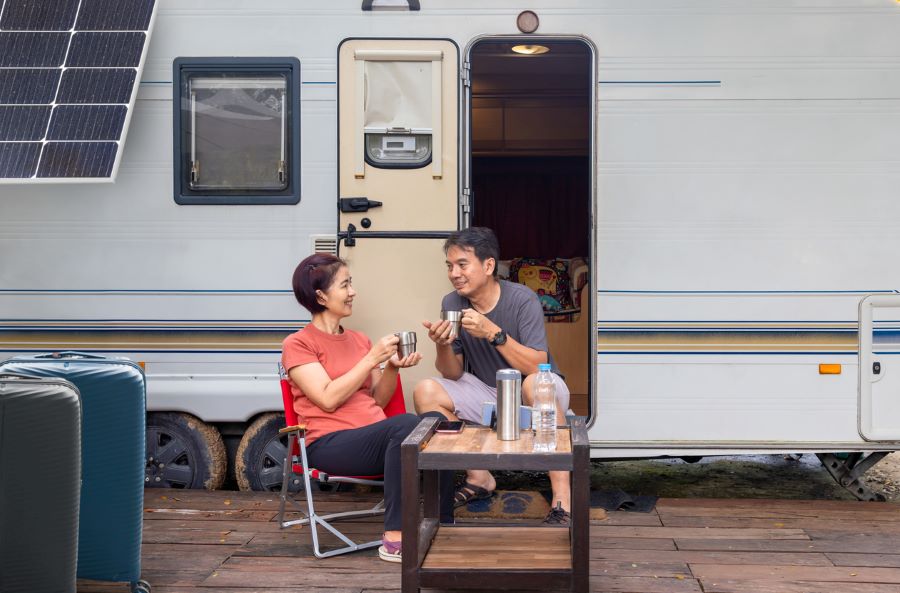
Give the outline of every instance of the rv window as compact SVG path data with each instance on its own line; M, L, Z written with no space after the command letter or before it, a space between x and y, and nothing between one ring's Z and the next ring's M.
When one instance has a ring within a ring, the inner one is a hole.
M186 64L186 59L179 59L179 107L176 111L176 175L176 199L179 203L248 204L296 203L299 199L299 168L296 115L291 107L296 100L293 69L289 67L262 64L255 60L245 64L232 60L228 63Z
M390 168L415 168L427 165L431 161L432 142L432 63L428 61L365 61L365 107L364 122L366 162L375 167Z

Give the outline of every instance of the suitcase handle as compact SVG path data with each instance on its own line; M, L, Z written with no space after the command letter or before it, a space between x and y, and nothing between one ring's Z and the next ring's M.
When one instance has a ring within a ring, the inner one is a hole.
M37 376L31 375L8 372L0 372L0 380L17 380L36 381L40 381L44 379L44 377Z
M99 355L77 351L59 351L35 356L36 359L73 359L77 358L84 359L105 359L106 357Z

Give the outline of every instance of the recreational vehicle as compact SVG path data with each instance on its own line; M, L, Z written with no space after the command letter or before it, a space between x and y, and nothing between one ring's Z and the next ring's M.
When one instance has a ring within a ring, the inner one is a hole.
M527 5L507 0L233 0L145 0L128 23L72 23L65 11L79 2L47 2L43 27L23 26L22 2L4 1L0 26L0 357L65 350L127 357L142 364L147 376L147 486L218 487L231 464L241 488L278 488L283 454L277 366L282 339L310 320L293 299L290 282L294 266L313 251L334 251L350 263L358 296L351 326L375 337L402 330L424 331L420 322L438 317L441 296L450 291L441 244L450 231L473 225L493 227L501 242L501 274L534 289L544 304L549 345L572 391L572 413L587 417L594 458L819 452L846 486L900 440L900 199L900 4L893 0L682 0L535 0ZM425 362L402 375L408 404L416 381L433 374L433 349L419 335Z

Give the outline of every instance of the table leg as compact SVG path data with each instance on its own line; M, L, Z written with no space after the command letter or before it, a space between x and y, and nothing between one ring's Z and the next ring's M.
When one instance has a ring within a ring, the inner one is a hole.
M402 570L401 589L402 593L419 593L418 571L419 567L419 489L418 454L418 446L408 446L404 443L401 447L402 499L403 510L402 531Z
M590 494L590 469L589 448L584 446L573 447L572 498L571 550L572 556L572 591L576 593L587 593L589 589L589 546L590 512L589 508Z

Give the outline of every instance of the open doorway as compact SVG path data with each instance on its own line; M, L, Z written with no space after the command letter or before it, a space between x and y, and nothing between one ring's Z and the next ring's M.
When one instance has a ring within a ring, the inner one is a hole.
M550 351L566 379L572 395L570 408L578 415L589 415L590 365L593 361L591 333L591 172L593 55L589 46L579 39L484 39L471 48L471 219L473 225L494 228L501 245L500 273L509 280L526 284L539 295L544 309Z

